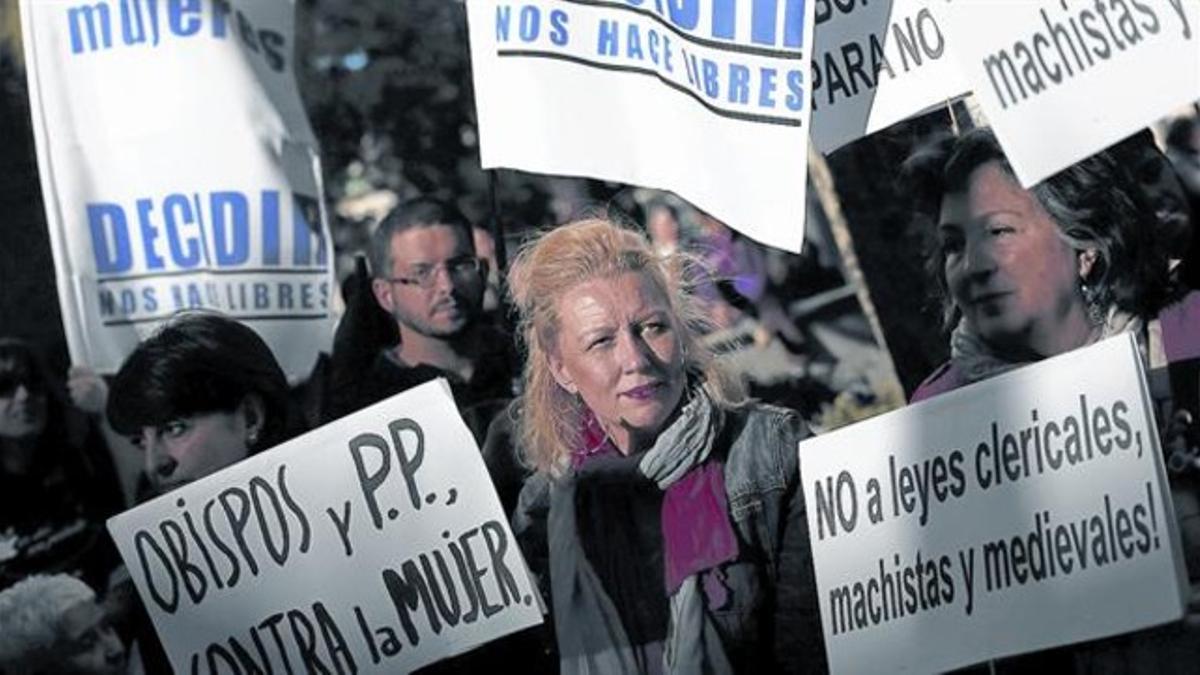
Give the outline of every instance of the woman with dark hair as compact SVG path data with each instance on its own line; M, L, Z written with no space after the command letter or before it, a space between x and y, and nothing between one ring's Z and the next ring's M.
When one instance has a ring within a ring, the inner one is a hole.
M0 588L31 572L81 571L91 584L101 584L116 562L115 551L108 547L102 521L122 508L119 488L103 438L96 426L70 404L66 390L50 377L41 359L28 342L5 337L0 340Z
M930 219L937 233L929 270L942 292L946 328L951 331L951 359L922 383L911 397L916 402L1127 331L1137 337L1151 371L1151 391L1170 456L1172 497L1191 579L1200 583L1200 502L1197 498L1199 460L1195 462L1195 410L1200 383L1200 293L1170 284L1167 239L1179 237L1158 219L1153 202L1144 192L1121 150L1097 153L1027 190L1019 185L993 134L980 128L958 137L940 138L911 156L906 165L921 216ZM1083 672L1193 672L1200 655L1200 639L1192 610L1185 622L1113 638L1040 658L1073 657L1075 668Z
M1110 153L1099 153L1080 162L1028 190L1021 188L991 131L977 128L959 137L940 138L911 156L905 166L918 202L918 215L928 219L936 233L929 268L942 294L945 326L951 332L951 361L931 375L912 396L914 402L1122 332L1141 329L1169 303L1167 252L1156 236L1159 230L1155 213L1135 181Z
M514 264L509 281L520 315L528 357L519 425L524 458L537 470L522 491L513 525L532 566L549 588L562 673L724 673L823 672L826 667L796 447L808 430L794 412L746 401L739 382L723 371L697 337L705 322L690 291L696 282L678 256L660 257L642 235L604 220L586 220L559 227L526 246Z
M191 312L173 319L137 347L122 365L112 384L107 407L108 420L115 430L130 437L146 454L146 476L154 493L160 494L219 470L250 455L286 440L289 436L289 404L287 380L266 343L249 327L218 314Z
M114 430L130 438L145 453L145 484L139 492L144 501L216 472L288 439L292 432L287 380L269 347L252 329L230 318L211 312L186 312L172 319L139 345L125 360L113 381L107 404L107 418ZM123 582L114 593L127 604L118 611L127 613L128 629L135 638L147 673L168 673L171 669L145 610L138 601L129 581Z

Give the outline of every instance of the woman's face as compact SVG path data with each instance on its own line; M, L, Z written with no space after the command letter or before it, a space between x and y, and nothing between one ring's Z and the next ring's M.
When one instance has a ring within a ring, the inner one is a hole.
M667 297L645 274L632 272L613 277L591 279L569 289L557 301L560 327L556 348L550 358L556 380L568 392L579 395L596 416L618 448L627 453L634 449L635 445L655 437L678 406L685 386L684 364L680 336Z
M61 639L59 654L61 660L56 666L56 672L78 675L117 675L124 672L127 661L125 648L99 605L92 601L84 601L76 604L65 612L60 623Z
M231 412L210 412L181 417L157 427L144 427L142 435L132 440L145 451L147 477L158 494L162 494L227 467L248 457L253 425L247 423L246 403Z
M0 383L0 438L21 439L38 435L43 431L47 420L47 399L43 388L22 381Z
M945 257L944 274L951 295L971 330L995 348L1017 351L1033 351L1045 356L1056 352L1055 346L1071 340L1062 334L1077 329L1081 319L1086 325L1086 310L1080 291L1080 261L1075 251L1059 236L1056 223L1031 193L1021 188L995 161L978 166L971 175L966 192L950 193L943 198L939 226L939 238Z

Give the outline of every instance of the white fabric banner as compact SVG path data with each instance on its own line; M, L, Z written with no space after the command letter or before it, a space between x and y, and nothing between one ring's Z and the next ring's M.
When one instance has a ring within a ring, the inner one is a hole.
M289 378L306 375L332 334L330 240L325 222L318 152L295 86L293 63L293 4L290 0L158 2L154 0L21 0L21 9L33 124L63 319L72 359L103 372L114 372L139 339L176 311L197 308L217 310L250 325L268 341Z
M752 3L723 0L680 0L670 3L623 0L467 0L482 165L596 178L673 191L755 240L790 251L799 251L804 238L812 19L813 3L802 0L758 0Z
M1101 0L1069 3L1064 0L955 0L947 4L944 26L949 44L1022 185L1028 187L1147 126L1179 106L1200 98L1200 4L1194 0Z
M539 599L472 436L458 414L444 379L423 384L112 518L108 526L153 621L175 672L329 672L404 673L543 620Z
M818 0L816 4L814 40L812 140L818 151L828 152L935 106L944 105L969 91L957 61L951 56L945 35L938 22L949 0Z
M1181 618L1189 592L1158 438L1137 346L1131 336L1120 336L801 443L800 456L822 621L831 670L850 673L935 672L1003 656L1127 632Z

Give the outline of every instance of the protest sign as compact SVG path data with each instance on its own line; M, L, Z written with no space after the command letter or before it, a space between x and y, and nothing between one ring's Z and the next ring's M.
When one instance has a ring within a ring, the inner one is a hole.
M881 130L903 119L967 93L967 85L956 60L950 56L945 36L939 25L939 18L949 0L821 0L816 2L814 30L812 140L818 151L829 152L868 134Z
M333 330L329 307L332 276L316 145L295 86L293 63L293 2L200 1L163 3L138 0L74 0L59 2L20 2L33 125L63 320L73 361L113 373L140 338L179 309L215 309L252 326L272 347L285 372L294 378L306 374Z
M1015 3L1008 0L976 0L948 3L944 28L951 48L1023 186L1028 187L1154 122L1175 108L1200 97L1200 3L1184 0L1102 0L1087 2L1043 0Z
M1186 580L1158 440L1136 343L1123 335L801 443L800 458L824 633L831 669L837 672L940 671L1001 656L1121 633L1182 617Z
M110 519L108 528L129 570L176 672L406 672L541 621L540 603L471 434L458 415L446 383L440 379L409 390Z
M649 3L602 0L471 0L467 3L482 165L599 178L673 191L752 238L783 249L799 251L803 241L810 90L808 81L813 5L802 0L761 0L751 3L711 0Z

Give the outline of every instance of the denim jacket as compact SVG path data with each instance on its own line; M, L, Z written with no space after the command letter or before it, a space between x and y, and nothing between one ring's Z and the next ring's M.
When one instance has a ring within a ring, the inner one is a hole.
M760 404L752 404L728 411L712 457L724 462L725 484L731 519L739 541L739 558L721 568L719 575L729 595L723 606L706 608L722 636L727 654L738 673L792 673L823 672L827 670L805 510L798 465L798 442L809 433L796 412ZM526 482L513 518L513 529L544 594L549 593L546 530L552 480L538 473Z

